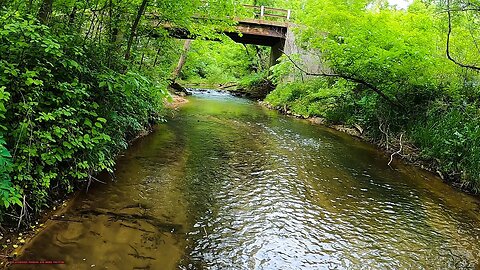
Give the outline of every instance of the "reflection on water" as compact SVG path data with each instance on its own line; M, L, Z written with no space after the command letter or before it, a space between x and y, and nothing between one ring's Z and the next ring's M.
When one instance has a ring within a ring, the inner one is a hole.
M97 186L87 194L77 198L72 208L40 234L26 248L22 259L64 260L66 265L38 266L38 269L209 269L478 269L480 254L480 204L478 200L456 191L427 174L412 167L396 164L394 170L387 166L388 158L371 147L346 135L299 120L286 117L262 108L253 102L217 93L204 94L196 93L172 120L159 126L156 132L138 141L117 163L116 182Z

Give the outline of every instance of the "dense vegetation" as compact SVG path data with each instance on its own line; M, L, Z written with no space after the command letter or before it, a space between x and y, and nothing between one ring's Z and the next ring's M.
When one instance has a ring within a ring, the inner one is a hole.
M95 173L103 170L112 171L116 154L127 147L128 142L155 122L162 119L163 101L168 95L167 90L168 80L179 54L179 44L161 27L154 27L165 22L188 30L193 35L200 37L209 35L217 27L228 27L232 21L200 22L193 20L193 14L228 17L233 9L232 4L227 2L208 6L208 1L124 1L100 0L92 1L42 0L38 1L0 1L0 222L14 221L20 225L41 209L78 186L87 185L96 180Z
M233 84L241 88L249 88L272 81L279 86L265 100L274 106L304 116L320 116L331 122L363 127L366 136L394 152L402 142L418 148L416 152L442 174L475 191L480 191L480 80L479 15L480 5L479 1L415 1L405 10L398 10L384 1L277 0L235 1L106 0L84 1L54 0L20 1L0 1L0 187L0 223L9 220L20 224L43 207L77 187L96 181L95 173L104 170L112 172L115 156L128 146L128 142L162 118L163 100L168 97L167 86L182 50L182 42L172 39L162 24L186 30L196 38L188 53L188 59L179 77L184 82L215 84ZM304 65L299 55L284 55L280 64L268 69L268 48L258 46L237 44L220 35L218 29L231 29L233 17L244 14L237 2L259 5L276 6L293 9L295 22L300 25L295 31L297 42L306 54L320 56L314 72ZM199 21L200 17L215 19Z
M185 65L182 70L181 79L186 83L194 83L210 85L225 84L235 84L241 86L247 85L250 81L254 80L258 77L265 78L269 67L269 48L264 46L244 45L236 43L225 36L221 42L202 40L196 40L192 42L192 45L188 53L188 57Z
M312 55L320 55L325 63L323 68L313 72L307 69L296 55L284 56L283 63L273 68L273 74L280 86L265 99L272 105L303 116L320 116L333 123L361 126L365 131L365 135L393 152L406 142L418 149L414 151L441 175L456 181L464 187L474 191L480 191L480 78L479 74L480 54L478 43L480 36L480 3L476 1L453 1L446 3L442 1L415 1L405 10L398 10L382 1L313 1L306 1L306 7L297 14L297 20L302 26L295 32L300 46ZM301 68L303 74L292 79L291 73L298 74Z

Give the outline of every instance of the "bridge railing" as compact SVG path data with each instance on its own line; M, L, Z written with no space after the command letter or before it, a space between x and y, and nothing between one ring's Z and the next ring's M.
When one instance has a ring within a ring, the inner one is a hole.
M252 13L253 17L257 19L268 20L272 20L289 21L291 17L291 10L287 9L283 9L263 6L258 6L243 4L245 5L242 5L246 10Z

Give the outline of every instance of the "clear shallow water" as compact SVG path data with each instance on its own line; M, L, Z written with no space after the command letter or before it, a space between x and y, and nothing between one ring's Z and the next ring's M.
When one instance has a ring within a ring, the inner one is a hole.
M36 266L39 269L373 269L480 269L480 201L457 191L418 169L396 163L391 169L387 165L389 158L368 145L343 134L304 121L283 116L263 108L253 102L213 92L209 94L197 93L169 122L159 125L154 133L138 141L119 159L116 171L116 182L96 186L87 194L77 197L61 221L51 221L47 228L29 243L20 260L65 260L65 265ZM17 266L13 269L30 269L34 266Z

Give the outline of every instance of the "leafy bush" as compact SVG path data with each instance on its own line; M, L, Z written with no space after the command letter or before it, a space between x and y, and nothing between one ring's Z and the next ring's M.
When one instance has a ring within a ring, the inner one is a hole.
M293 113L307 117L312 116L319 116L335 122L343 120L348 120L340 116L340 112L336 105L340 103L339 100L345 99L349 99L349 93L351 86L344 81L332 82L322 78L318 78L302 82L297 81L288 83L284 83L280 85L268 95L265 101L276 107L290 109Z
M13 185L11 181L10 174L12 171L12 157L10 153L6 147L6 143L4 139L4 132L8 130L4 125L0 124L0 223L3 219L4 211L10 207L10 205L14 205L23 206L22 202L20 201L21 195L21 191L19 187ZM5 87L1 85L0 90L0 120L4 121L6 111L5 104L9 99L10 96L8 92L5 91Z
M163 98L168 95L163 85L146 76L137 73L132 69L125 74L105 67L101 64L102 59L93 57L99 46L94 44L81 45L80 37L73 34L52 33L48 26L39 24L35 18L9 14L2 14L1 19L5 24L0 31L0 67L3 71L0 75L0 88L2 129L8 131L0 141L0 175L3 179L0 183L0 199L3 204L0 208L2 212L12 203L21 205L19 198L24 195L27 199L29 204L37 210L48 204L48 199L62 196L84 182L94 173L104 170L112 171L116 154L127 147L127 141L160 118ZM5 147L5 140L11 148L11 156Z
M422 150L421 154L425 158L435 160L441 170L455 176L459 176L462 181L462 184L476 191L480 191L480 112L477 104L461 105L451 106L437 102L430 107L425 120L419 123L412 128L412 138L415 142Z

